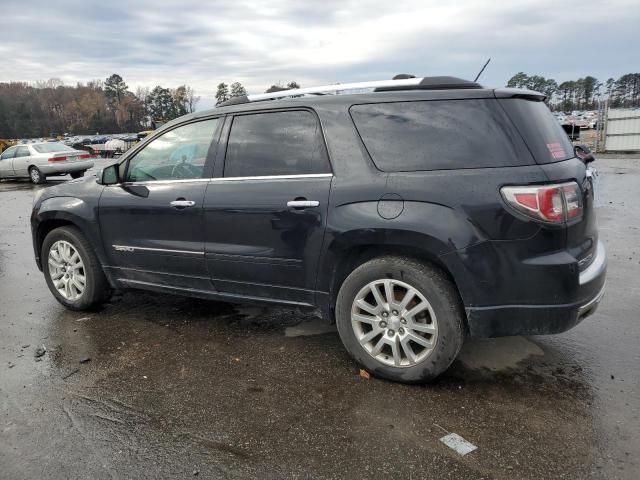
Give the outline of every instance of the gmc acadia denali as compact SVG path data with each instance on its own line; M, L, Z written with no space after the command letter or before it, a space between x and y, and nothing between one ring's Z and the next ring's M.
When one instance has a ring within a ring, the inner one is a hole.
M336 325L346 349L360 365L379 377L410 383L430 381L450 366L467 335L484 337L561 333L594 311L605 290L606 255L596 229L589 151L574 147L550 113L541 94L527 90L485 88L475 83L451 77L426 77L312 88L235 98L225 106L184 116L161 128L95 177L83 178L42 190L35 200L31 221L36 261L57 301L74 311L92 308L108 299L113 289L140 289L236 302L259 301L319 308Z

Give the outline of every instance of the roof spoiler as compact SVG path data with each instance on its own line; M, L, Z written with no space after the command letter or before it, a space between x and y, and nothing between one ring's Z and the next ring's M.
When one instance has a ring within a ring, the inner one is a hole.
M545 101L547 98L547 96L539 92L531 90L514 88L502 88L494 90L494 94L496 98L521 98L529 100L538 101Z

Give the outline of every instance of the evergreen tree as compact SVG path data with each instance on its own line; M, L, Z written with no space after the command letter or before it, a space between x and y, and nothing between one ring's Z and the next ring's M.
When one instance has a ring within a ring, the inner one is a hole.
M246 90L243 85L239 82L235 82L231 84L230 98L231 97L236 97L243 96L247 94Z
M158 86L157 85L148 96L146 101L149 115L155 120L161 120L166 121L177 117L177 114L173 97L169 89Z
M107 99L112 103L120 103L125 95L128 89L128 87L122 78L122 77L114 73L109 77L105 80L104 87L104 93Z
M221 82L217 87L217 91L215 95L216 100L216 104L219 104L229 99L229 92L227 84L223 82Z

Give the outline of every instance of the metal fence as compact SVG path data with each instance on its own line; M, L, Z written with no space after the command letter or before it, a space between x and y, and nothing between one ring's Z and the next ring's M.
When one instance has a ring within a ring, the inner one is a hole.
M640 109L637 108L633 109L607 109L601 138L603 139L604 148L601 149L607 152L636 152L640 151Z

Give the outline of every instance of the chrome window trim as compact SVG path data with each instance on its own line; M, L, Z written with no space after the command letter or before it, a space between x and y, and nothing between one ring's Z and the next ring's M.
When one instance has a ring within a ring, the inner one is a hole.
M139 250L142 251L163 252L170 253L177 253L197 255L205 255L204 251L201 252L197 251L192 251L180 250L168 249L145 247L138 247L123 245L111 245L117 251L134 253Z
M321 174L303 174L281 175L252 176L228 177L218 177L209 179L213 182L226 181L234 181L257 180L280 180L287 179L310 178L325 178L334 177L333 173L323 173Z
M117 184L107 185L110 186L126 186L145 185L149 184L153 185L160 184L185 183L191 183L208 182L212 179L208 178L195 178L193 179L178 179L156 180L143 181L131 182L122 182Z
M313 178L327 178L334 177L334 173L324 173L320 174L304 174L282 175L260 176L232 177L218 177L208 178L188 179L160 180L133 182L124 182L116 184L106 185L109 186L116 186L120 187L125 186L166 184L179 183L217 182L224 181L266 180L281 180L290 179Z

